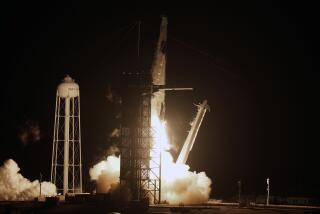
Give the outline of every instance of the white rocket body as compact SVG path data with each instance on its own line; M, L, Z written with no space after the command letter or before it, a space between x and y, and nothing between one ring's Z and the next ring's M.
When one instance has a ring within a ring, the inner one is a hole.
M164 86L166 83L165 78L166 80L166 54L167 32L167 17L163 16L162 19L160 27L160 33L157 45L151 70L152 78L152 84L155 86ZM151 101L152 105L152 111L157 111L152 114L156 113L161 120L165 119L164 118L165 106L165 91L160 89L160 90L153 93L153 96Z

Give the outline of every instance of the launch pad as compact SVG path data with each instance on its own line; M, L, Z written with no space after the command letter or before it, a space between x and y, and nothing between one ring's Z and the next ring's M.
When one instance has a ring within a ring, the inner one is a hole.
M126 205L122 204L117 200L112 200L105 194L91 195L81 196L83 197L66 198L66 201L62 202L58 202L52 199L43 202L31 201L21 201L17 202L13 201L0 202L0 213L37 213L41 214L52 213L110 213L150 213L148 214L157 213L207 213L205 214L233 213L244 214L249 213L253 214L257 213L262 214L276 214L287 213L291 214L310 213L320 213L320 207L316 206L277 205L269 205L271 206L260 205L244 207L238 207L238 203L223 203L215 204L205 203L197 205L154 205L144 206L136 204Z

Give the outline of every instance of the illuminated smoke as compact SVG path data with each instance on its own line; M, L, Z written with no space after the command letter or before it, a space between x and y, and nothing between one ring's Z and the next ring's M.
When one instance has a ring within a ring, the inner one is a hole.
M206 202L208 201L211 190L211 181L204 172L197 173L189 171L189 166L184 164L178 164L174 163L173 158L168 150L169 150L170 146L168 142L165 127L165 123L160 121L159 117L152 117L152 125L157 131L154 137L155 141L162 144L161 149L162 147L162 182L161 195L162 201L165 201L171 204L178 204L182 203L187 204L194 204ZM108 149L108 154L111 154L107 159L100 162L91 168L89 172L91 179L92 180L96 181L97 189L97 193L106 193L111 192L117 188L119 184L120 168L120 159L111 153L118 151L117 147L113 146Z
M91 168L90 168L89 172L91 180L95 180L97 188L96 189L97 193L107 193L112 191L119 185L120 167L120 158L113 155L107 157L107 160L104 160L95 165Z
M176 164L173 159L172 156L168 150L171 148L168 138L165 121L163 121L164 107L165 94L163 90L155 93L151 101L151 125L155 133L153 137L153 149L158 148L162 151L161 186L161 199L171 204L181 204L179 203L192 204L202 203L208 201L211 190L211 180L206 176L205 172L198 173L189 171L189 166L185 164ZM152 167L154 161L150 161L150 166Z
M10 200L14 201L19 200L34 200L34 198L39 196L40 192L40 185L38 180L32 181L32 182L25 178L19 173L20 169L15 161L11 159L4 161L4 165L0 167L0 200ZM47 182L41 182L41 194L45 196L52 196L56 195L56 187L53 183Z
M206 202L208 201L211 190L211 180L206 176L205 172L198 173L189 171L189 166L184 164L177 164L173 162L173 159L170 153L165 150L162 154L162 180L161 199L171 204L181 204L179 203L188 204L196 204Z
M173 159L169 151L170 147L166 131L166 123L160 120L161 114L163 107L159 101L153 99L152 102L156 107L152 109L151 124L155 132L153 137L154 141L154 147L158 148L162 153L161 188L161 199L171 204L178 204L182 203L187 204L196 204L206 202L208 201L211 190L211 180L207 176L205 172L198 173L189 171L189 166L184 164L176 164ZM120 166L120 158L115 156L113 153L106 160L102 161L91 168L89 172L91 179L92 180L96 181L98 193L106 193L111 192L119 186ZM160 93L153 97L162 99L163 95ZM116 149L112 148L107 151L119 151ZM154 162L150 161L150 167L152 167Z
M120 167L120 158L115 155L120 153L120 152L119 148L115 145L111 145L104 154L107 156L107 160L103 160L93 166L89 171L90 179L96 183L96 192L99 193L106 193L114 191L118 186L119 185ZM116 138L120 137L120 131L117 127L109 134L109 138Z
M170 147L166 131L166 126L165 122L161 121L154 110L152 113L152 121L151 119L152 126L155 131L155 135L153 137L155 143L154 148L160 148L162 153L161 184L161 199L171 204L178 204L182 203L187 204L196 204L206 202L208 201L211 190L211 180L206 176L205 172L198 173L189 171L189 166L185 164L179 164L175 163L172 156L169 151Z

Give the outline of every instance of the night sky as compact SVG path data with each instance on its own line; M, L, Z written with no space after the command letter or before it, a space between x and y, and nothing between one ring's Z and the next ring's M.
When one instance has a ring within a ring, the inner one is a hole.
M122 72L149 71L159 33L160 15L164 12L168 17L167 73L167 85L174 87L193 87L194 91L167 92L166 116L170 138L174 144L172 154L176 157L186 137L190 122L196 114L195 104L207 99L211 109L204 119L188 161L192 171L205 171L213 181L211 198L228 198L237 194L237 181L242 180L242 194L266 194L266 177L271 178L271 195L320 197L319 154L319 119L318 90L319 75L315 63L319 55L316 47L318 19L315 5L281 4L236 4L222 5L214 4L208 7L136 9L128 8L112 8L108 5L70 3L46 5L28 3L12 3L2 7L1 24L2 32L1 49L4 56L1 61L1 120L2 124L0 158L1 163L8 158L14 159L20 167L23 175L30 179L37 179L40 171L46 180L50 180L51 154L56 87L67 73L80 84L83 161L85 189L90 191L88 169L104 157L106 149L115 141L107 136L117 125L115 117L116 108L105 96L109 87L114 94L120 85L119 76ZM137 28L133 25L141 19L141 57L137 58ZM21 133L29 133L36 129L41 131L34 137L21 139Z

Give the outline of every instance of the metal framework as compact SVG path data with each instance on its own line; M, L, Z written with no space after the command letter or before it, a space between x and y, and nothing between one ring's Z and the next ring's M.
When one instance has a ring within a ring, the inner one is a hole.
M62 97L57 90L56 102L53 143L52 153L51 182L55 184L57 188L57 192L62 194L73 193L82 193L82 176L81 153L81 141L80 118L80 97L78 91L78 96L70 96Z
M159 149L154 147L153 143L154 141L154 131L151 126L151 99L152 93L150 88L140 94L139 98L139 111L137 121L134 126L121 128L121 159L120 182L122 189L126 188L130 190L131 200L138 200L140 201L148 198L150 202L155 204L160 203L161 196L161 153Z
M152 100L156 95L153 93L156 85L165 85L165 75L166 55L165 55L167 31L167 18L163 15L160 27L160 34L156 49L150 74L142 72L138 75L126 74L122 77L125 79L124 90L122 102L123 109L122 114L121 137L120 149L121 155L120 184L122 190L128 189L131 194L131 200L136 200L140 201L149 198L149 202L156 204L161 203L161 148L156 148L155 138L156 134L151 123L151 109L159 106L152 106ZM164 91L162 91L160 100L155 103L161 107L164 113ZM140 25L139 23L138 38L138 58L140 50ZM158 112L160 117L162 112Z

